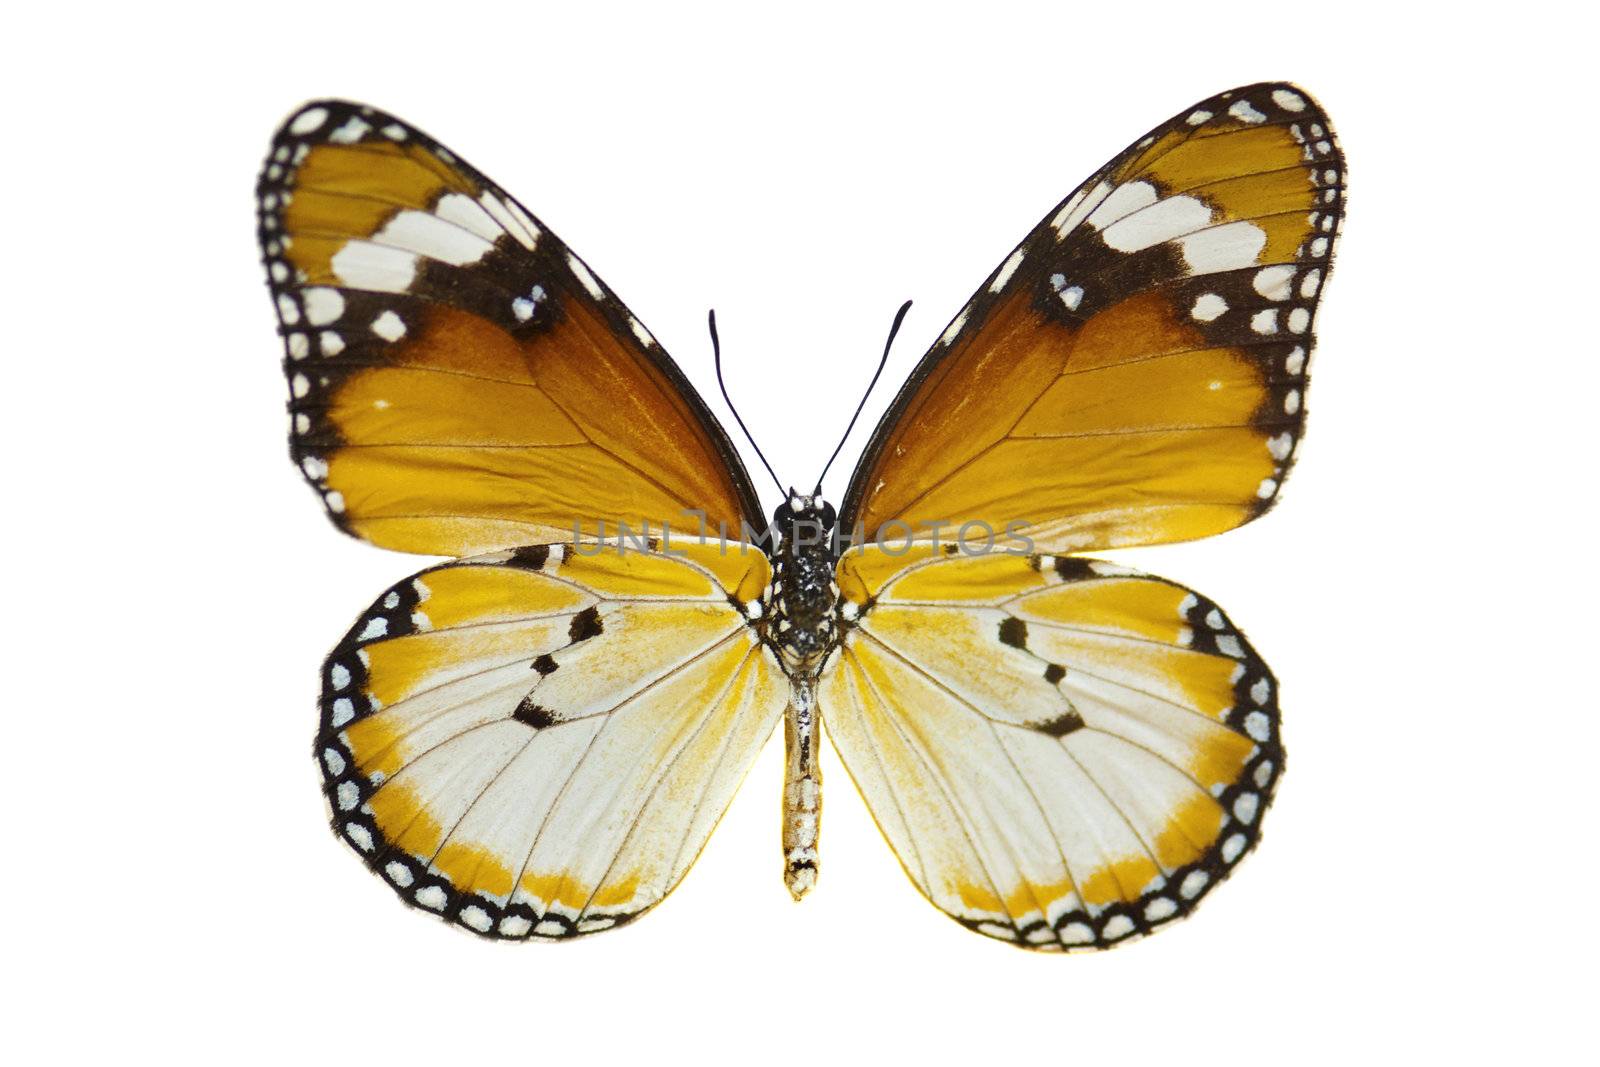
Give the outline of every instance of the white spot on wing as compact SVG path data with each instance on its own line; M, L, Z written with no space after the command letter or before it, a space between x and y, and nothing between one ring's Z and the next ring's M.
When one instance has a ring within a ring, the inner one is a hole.
M343 296L336 289L321 286L305 289L302 296L307 322L312 325L324 325L334 322L342 315L345 304Z
M1252 281L1253 287L1258 294L1269 300L1280 301L1288 299L1291 291L1291 284L1295 269L1292 265L1271 265L1263 268L1255 274Z
M502 233L502 229L477 201L462 193L449 193L441 198L434 206L433 213L443 220L465 229L483 240L492 244Z
M1023 261L1025 253L1023 249L1019 248L1012 253L1000 268L989 288L990 293L998 293L1005 286Z
M1306 105L1305 99L1293 92L1286 89L1276 89L1271 93L1273 102L1283 109L1294 112L1304 111Z
M1157 922L1170 917L1178 911L1176 902L1166 897L1157 897L1148 904L1145 910L1146 921Z
M370 125L358 116L351 116L347 121L328 135L328 140L333 143L348 144L359 142L366 133L371 129Z
M1118 186L1112 189L1088 215L1086 220L1090 226L1102 230L1133 212L1140 210L1156 203L1159 197L1154 186L1147 182L1139 181Z
M349 240L330 259L330 265L341 281L349 287L373 291L397 293L405 292L415 279L417 256L412 252L363 240Z
M1206 293L1197 298L1191 310L1191 316L1196 320L1206 322L1214 321L1228 310L1228 304L1220 295L1213 293Z
M385 310L371 324L372 331L380 337L388 341L393 342L398 340L406 334L406 328L402 319L393 310Z
M527 249L531 251L536 248L539 231L523 224L517 215L513 215L507 204L491 193L485 192L479 199L478 203L504 231L509 234ZM518 213L525 218L525 213Z
M525 232L530 242L536 244L542 232L536 222L513 200L506 200L506 207L521 230Z
M321 107L311 107L302 112L293 119L288 128L291 134L302 135L310 133L321 127L326 121L328 117L328 111Z
M1254 124L1266 121L1266 116L1257 110L1247 101L1241 99L1230 106L1227 113L1242 122Z
M1207 227L1212 218L1212 209L1195 197L1175 196L1154 203L1126 215L1102 230L1102 237L1109 247L1122 252L1135 252Z
M574 275L593 298L599 300L604 299L604 292L597 280L584 264L574 255L569 253L567 257L568 264Z
M1132 918L1124 914L1116 914L1107 921L1102 932L1106 940L1116 940L1133 932L1135 928Z
M1059 937L1063 943L1071 945L1092 943L1095 939L1094 930L1085 924L1078 922L1068 924L1061 929Z
M1071 196L1052 220L1051 225L1057 232L1058 240L1065 237L1073 230L1112 193L1114 187L1110 183L1101 181L1092 188L1080 189Z
M376 243L403 249L434 260L456 266L462 266L476 262L492 249L492 239L487 239L468 228L427 211L410 210L399 213L371 238Z
M966 323L968 315L968 310L964 309L947 328L939 339L939 344L950 345Z
M1180 239L1185 260L1193 274L1213 273L1246 268L1254 265L1267 240L1266 232L1252 222L1237 221L1193 232Z

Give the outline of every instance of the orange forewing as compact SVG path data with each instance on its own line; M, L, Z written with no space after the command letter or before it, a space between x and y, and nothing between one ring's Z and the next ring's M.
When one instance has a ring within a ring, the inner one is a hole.
M998 531L1017 523L1042 551L1063 552L1194 539L1244 524L1271 506L1290 464L1302 425L1311 325L1342 208L1343 163L1320 109L1294 87L1266 85L1232 91L1174 118L1105 167L1031 233L924 359L872 439L844 500L844 520L871 538L890 533L885 524L905 523L918 533L979 520Z
M381 113L352 104L322 102L302 108L281 130L261 179L261 238L287 349L293 456L342 529L387 548L456 556L530 543L632 531L699 526L738 537L744 524L761 525L760 506L734 450L691 386L651 336L574 255L510 197L424 134Z

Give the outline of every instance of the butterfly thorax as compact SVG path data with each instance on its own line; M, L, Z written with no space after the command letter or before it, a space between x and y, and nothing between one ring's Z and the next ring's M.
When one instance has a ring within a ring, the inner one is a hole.
M833 572L838 558L832 541L836 517L833 507L820 498L794 495L775 513L776 547L772 550L773 584L771 593L772 619L768 636L792 677L814 676L837 641L836 608L839 593Z

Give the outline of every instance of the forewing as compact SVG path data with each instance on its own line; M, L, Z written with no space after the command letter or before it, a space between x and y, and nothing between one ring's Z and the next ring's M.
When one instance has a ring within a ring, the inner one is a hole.
M322 101L300 108L278 132L259 181L259 235L286 350L292 456L341 529L386 547L446 556L599 533L598 524L685 528L694 510L737 537L743 520L762 526L760 506L734 449L686 379L645 328L571 251L505 192L424 133L386 114L350 102Z
M572 936L612 928L656 904L678 883L698 854L785 705L789 687L775 659L746 621L769 579L761 554L696 544L673 555L632 549L589 556L558 543L498 552L429 569L391 589L357 622L325 663L322 724L316 744L336 833L407 902L485 936L516 939Z
M907 556L890 557L876 546L851 551L838 568L845 613L856 618L819 688L819 703L830 736L893 850L920 891L941 910L978 932L1040 950L1104 948L1143 934L1188 914L1254 845L1282 765L1275 683L1269 670L1217 606L1181 586L1104 563L1067 557L953 554L920 546Z
M1186 110L1136 142L1061 203L998 268L923 360L881 423L856 470L842 508L846 530L860 525L871 539L897 519L925 538L933 523L985 522L997 531L1017 522L1043 551L1064 552L1195 539L1240 525L1272 506L1300 439L1315 316L1343 211L1344 163L1326 116L1307 93L1289 84L1260 84L1233 90Z

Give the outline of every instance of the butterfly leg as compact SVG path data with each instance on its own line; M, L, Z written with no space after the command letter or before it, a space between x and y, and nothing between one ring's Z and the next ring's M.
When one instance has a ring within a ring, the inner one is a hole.
M818 872L818 838L821 802L821 773L817 755L816 710L812 680L803 677L793 680L793 690L785 721L786 765L782 838L785 862L784 884L797 901L815 885Z

